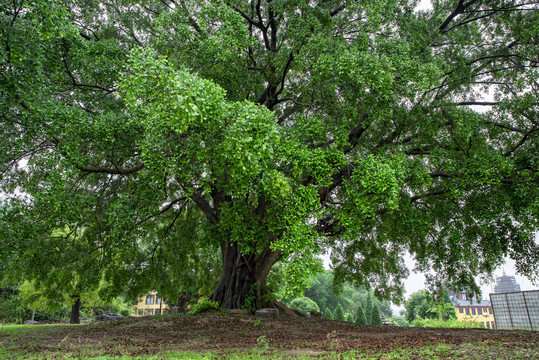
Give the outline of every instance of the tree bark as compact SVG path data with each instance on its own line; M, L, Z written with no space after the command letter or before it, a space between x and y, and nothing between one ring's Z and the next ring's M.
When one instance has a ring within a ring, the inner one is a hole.
M216 289L212 295L211 300L219 302L222 308L229 309L249 308L256 309L263 307L262 295L266 284L266 280L269 272L278 259L281 251L271 251L269 247L259 254L242 254L240 246L227 240L221 244L223 264L221 277ZM256 283L258 285L253 288Z
M73 295L72 298L76 300L75 301L72 305L70 319L70 324L80 324L80 312L81 300L79 295Z

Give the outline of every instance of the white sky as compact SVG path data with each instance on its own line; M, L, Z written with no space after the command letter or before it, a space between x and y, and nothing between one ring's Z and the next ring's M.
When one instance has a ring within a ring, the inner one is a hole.
M431 0L421 0L418 5L416 9L417 10L419 10L432 9L432 5Z
M520 286L522 290L534 290L539 289L539 284L534 284L527 278L516 273L515 264L513 260L507 258L505 264L497 269L494 274L494 279L491 283L485 284L481 284L482 299L487 299L495 284L495 278L503 275L504 271L506 275L515 276L516 281ZM406 293L405 298L408 298L413 293L419 290L425 289L425 278L424 274L411 272L409 276L404 282ZM405 259L410 271L413 266L413 261L410 259Z

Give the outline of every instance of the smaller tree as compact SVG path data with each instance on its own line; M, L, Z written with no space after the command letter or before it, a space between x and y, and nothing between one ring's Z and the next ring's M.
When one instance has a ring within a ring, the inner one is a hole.
M412 294L405 304L406 313L405 318L410 324L418 317L422 318L426 318L429 309L428 302L428 294L425 290L421 290Z
M345 316L344 311L340 303L336 308L333 314L333 318L334 320L345 321Z
M330 309L326 309L328 310L324 313L324 317L328 319L333 319L333 314L331 310Z
M349 322L353 323L354 321L354 317L352 313L346 313L345 317L345 321L348 322Z
M381 325L383 324L381 316L380 310L377 304L373 304L371 318L370 324L375 325Z
M369 292L366 300L365 309L365 317L368 324L371 324L372 311L373 307L373 298L371 292Z
M359 305L357 311L355 321L356 324L363 325L367 324L367 322L363 308L361 305Z

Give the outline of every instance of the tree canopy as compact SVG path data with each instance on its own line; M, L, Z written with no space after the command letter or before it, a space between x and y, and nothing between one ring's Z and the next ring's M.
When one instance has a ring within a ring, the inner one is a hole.
M414 11L416 2L403 0L366 1L212 0L106 0L102 1L16 0L1 5L0 17L0 185L7 198L0 220L0 252L2 268L17 266L25 279L45 278L53 269L59 276L77 277L77 286L97 287L101 280L108 284L110 297L126 287L133 294L152 287L171 295L196 272L213 289L212 298L226 308L242 307L255 288L258 307L269 271L276 262L282 262L290 291L306 287L308 277L320 269L317 255L330 251L336 282L372 287L383 298L402 300L403 280L408 273L402 257L409 252L420 270L434 270L433 282L478 292L475 276L489 276L507 255L514 259L520 272L531 277L538 275L539 247L533 239L539 220L538 173L538 90L539 14L537 3L519 0L437 0L430 11Z

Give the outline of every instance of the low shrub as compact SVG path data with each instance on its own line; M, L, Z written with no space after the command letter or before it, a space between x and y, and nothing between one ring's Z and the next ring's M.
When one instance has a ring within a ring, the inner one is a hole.
M307 297L300 297L296 298L290 302L289 307L300 311L309 314L310 311L313 311L320 312L320 309L316 302Z
M402 327L407 327L411 325L403 318L395 317L394 317L390 319L394 324L394 325Z
M196 314L213 311L220 310L220 305L218 302L214 302L210 300L206 299L200 301L196 304L195 304L191 310L191 314Z
M411 326L416 327L422 327L445 328L486 328L482 323L470 321L459 321L455 319L451 319L446 321L437 319L423 319L419 318L412 322Z

